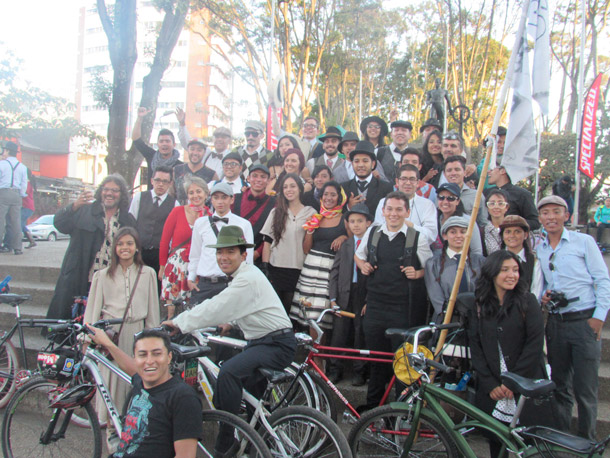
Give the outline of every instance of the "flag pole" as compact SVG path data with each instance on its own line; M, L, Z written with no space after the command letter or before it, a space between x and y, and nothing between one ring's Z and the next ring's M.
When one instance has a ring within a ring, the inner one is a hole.
M577 130L575 156L575 174L574 181L576 186L574 198L574 206L572 222L574 227L578 226L579 208L580 180L579 160L580 146L580 141L582 134L583 103L584 99L583 89L584 85L584 63L586 35L586 5L585 0L581 0L581 43L580 50L579 75L577 88L578 94Z
M515 41L509 62L505 80L501 89L498 99L497 107L491 132L495 144L495 139L500 120L503 113L508 92L512 82L516 60L522 43L525 32L525 27L527 20L530 0L526 0L523 5L523 9ZM490 144L487 148L485 158L478 185L472 212L464 243L463 252L467 253L469 248L480 204L491 156L493 145ZM444 324L450 323L452 318L454 308L458 292L466 261L466 256L461 256L458 266L454 283L452 288L443 323ZM435 357L438 357L445 342L448 331L443 329L440 334L436 349Z

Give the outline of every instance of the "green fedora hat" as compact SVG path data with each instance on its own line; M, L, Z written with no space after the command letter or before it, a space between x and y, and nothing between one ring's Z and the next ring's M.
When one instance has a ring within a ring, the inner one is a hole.
M246 242L242 229L238 226L232 225L228 225L221 228L218 234L217 239L217 244L207 245L208 248L223 248L237 246L243 246L247 248L251 248L255 245Z

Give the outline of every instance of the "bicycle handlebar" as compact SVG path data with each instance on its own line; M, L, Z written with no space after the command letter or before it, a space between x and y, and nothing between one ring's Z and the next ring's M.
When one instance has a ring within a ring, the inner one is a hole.
M74 322L70 322L66 323L48 326L48 332L61 332L71 330L78 334L81 333L91 333L85 324ZM120 318L115 318L113 319L106 319L100 320L94 323L90 324L90 326L106 330L109 326L120 324L124 321Z

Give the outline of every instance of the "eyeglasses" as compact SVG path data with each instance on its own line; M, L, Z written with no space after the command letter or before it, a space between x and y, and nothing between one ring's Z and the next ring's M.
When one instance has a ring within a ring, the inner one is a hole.
M171 180L164 179L158 178L153 178L153 182L157 183L158 184L162 184L166 185L171 183Z
M549 269L552 273L555 269L555 267L552 261L553 261L555 255L555 251L554 253L553 251L549 258Z
M223 163L223 167L234 168L239 167L241 164L237 162L230 162L226 161Z
M121 191L121 189L119 188L110 188L104 187L103 189L102 187L102 192L106 192L115 194L119 194Z
M503 201L489 201L487 202L486 203L487 207L496 207L503 208L507 206L508 204L507 202Z
M417 177L400 177L399 180L401 182L405 182L416 183L419 181Z
M255 131L246 131L244 134L246 138L249 137L255 137L259 136L259 132Z
M369 123L367 126L367 128L370 128L376 130L380 130L381 128L381 126L377 124Z
M318 127L317 124L313 123L305 123L304 125L303 123L303 128L308 129L313 129Z
M437 200L442 201L446 200L449 202L453 202L459 200L459 198L455 196L443 196L437 195Z

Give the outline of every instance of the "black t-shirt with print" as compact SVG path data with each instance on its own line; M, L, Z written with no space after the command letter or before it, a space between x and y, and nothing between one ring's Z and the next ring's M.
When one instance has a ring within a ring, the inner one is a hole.
M132 379L133 395L125 418L119 446L113 457L117 458L130 457L143 457L170 458L175 456L174 442L179 440L202 437L202 408L201 403L194 390L179 379L175 377L160 385L148 390L144 389L141 377L135 373Z

